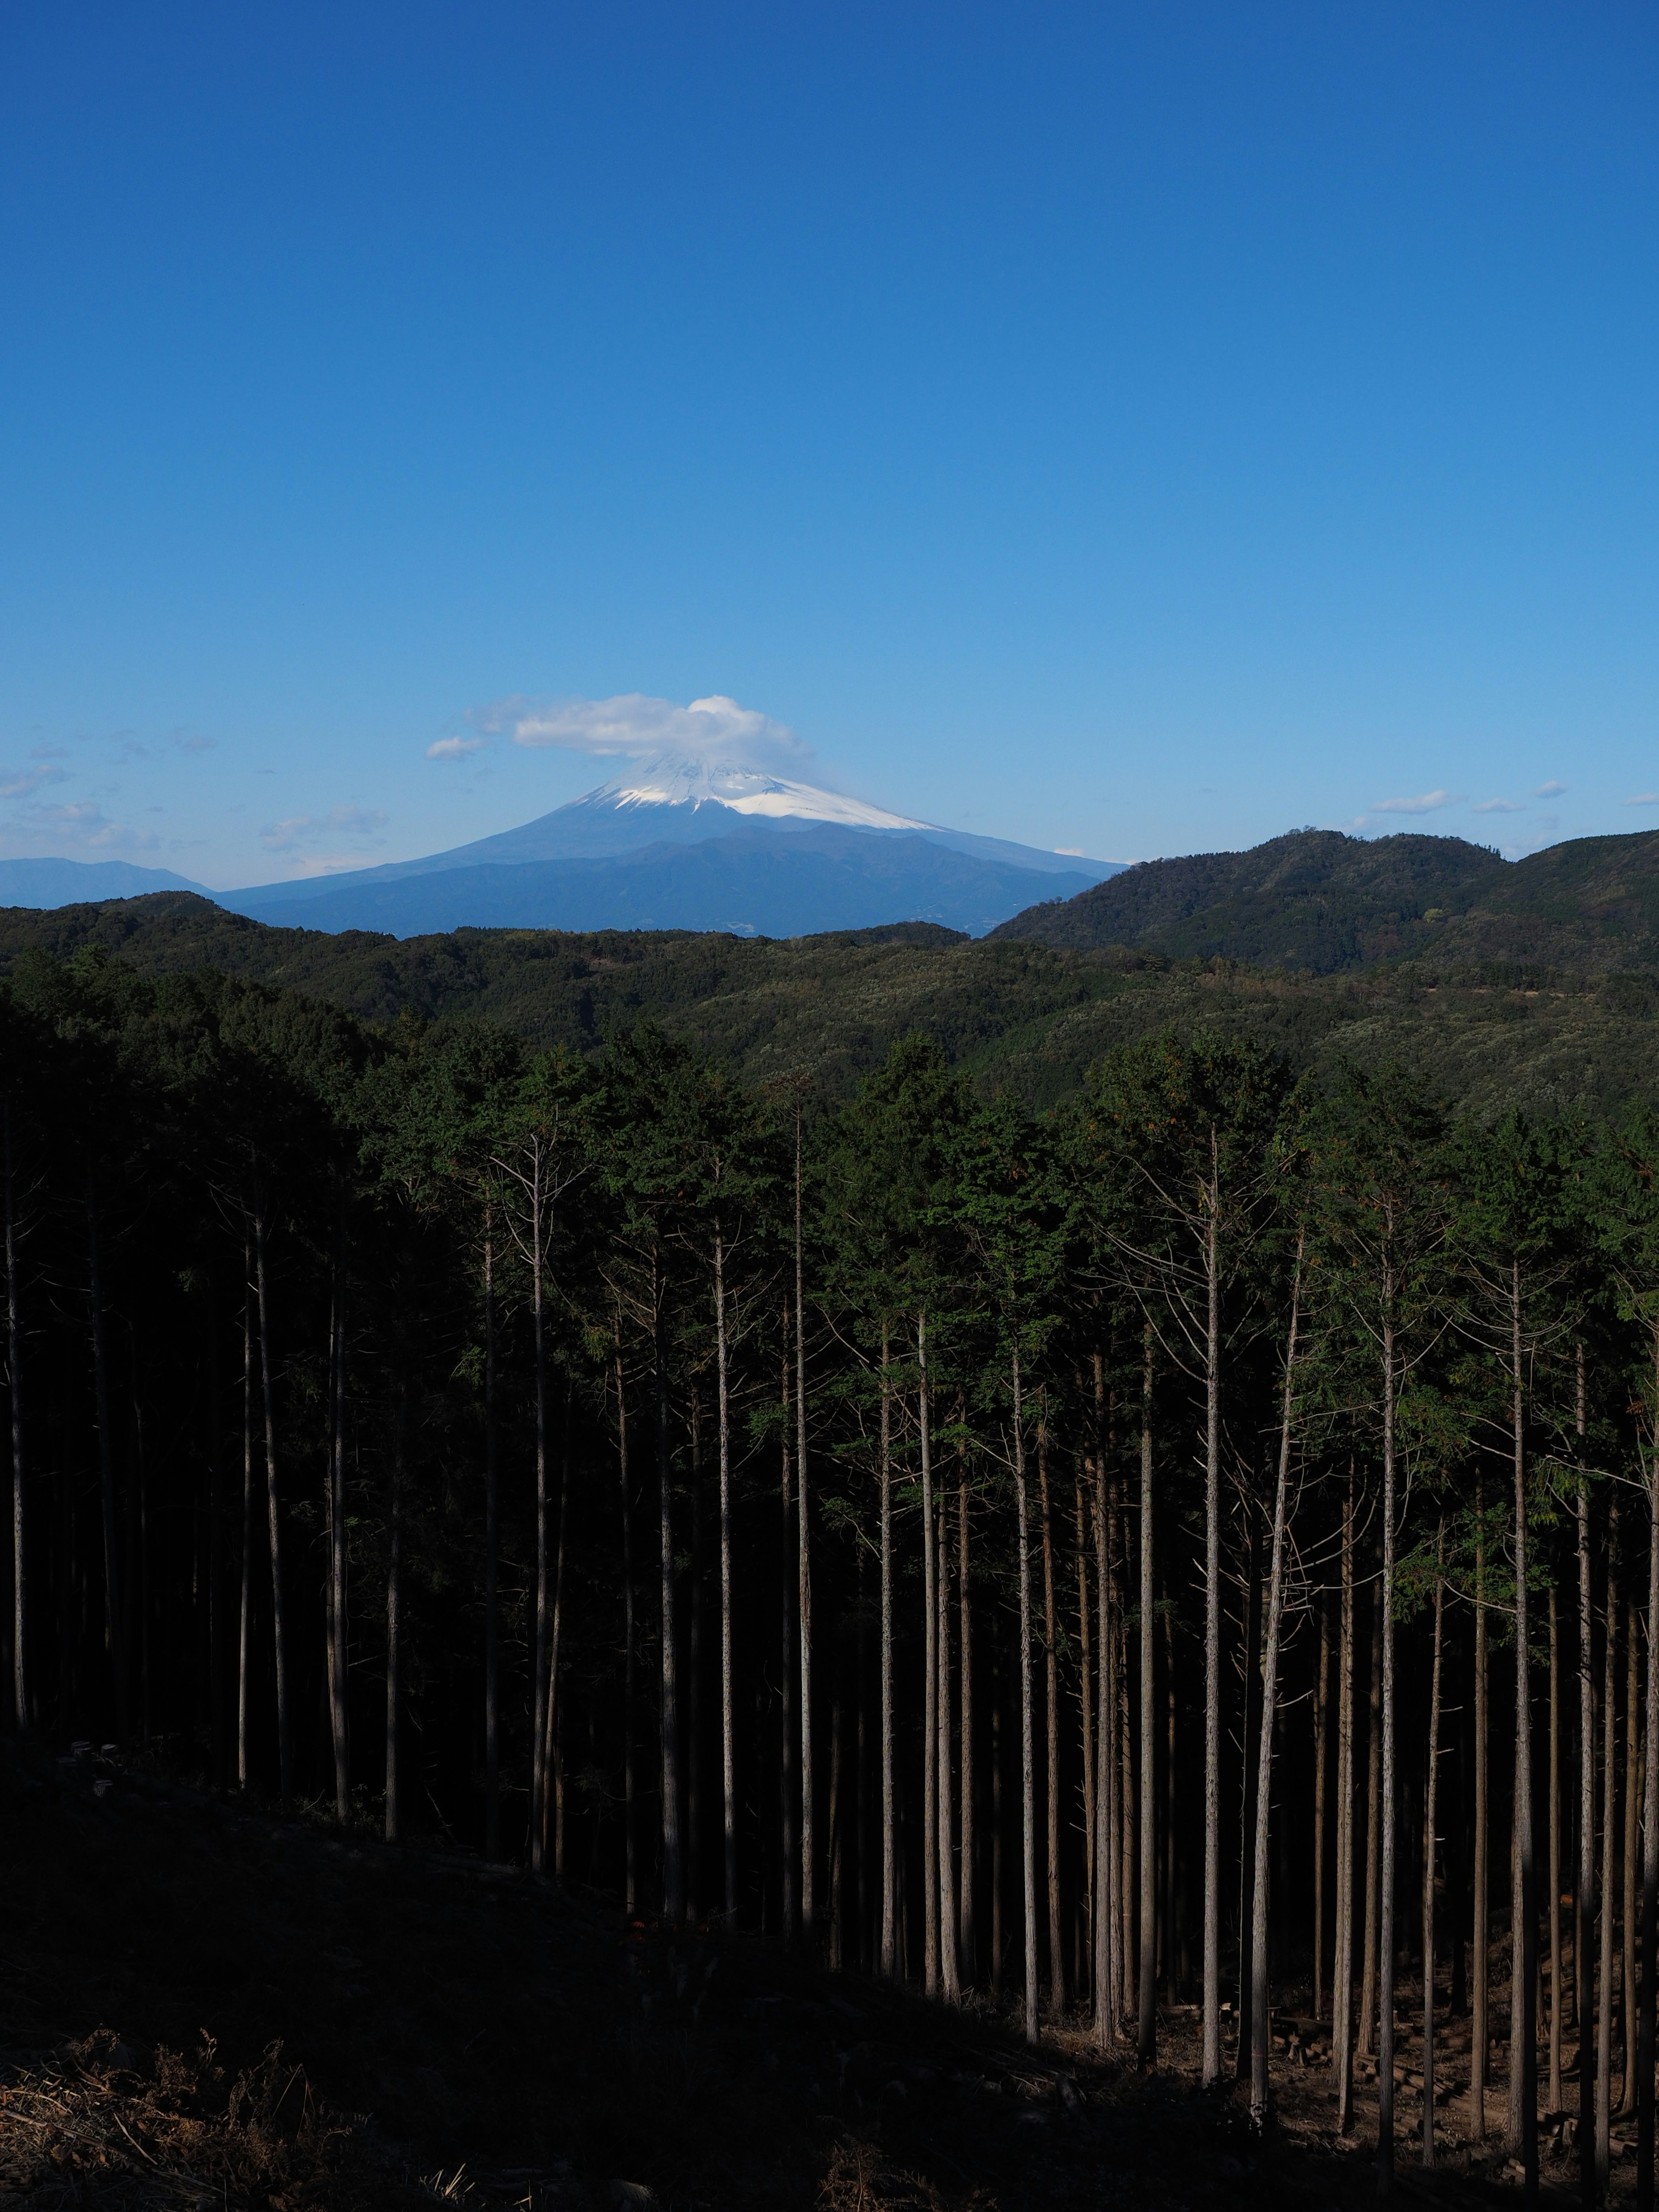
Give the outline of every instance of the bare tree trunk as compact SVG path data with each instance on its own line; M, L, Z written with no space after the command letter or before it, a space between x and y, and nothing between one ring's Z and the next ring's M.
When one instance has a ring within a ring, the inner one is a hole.
M1626 1780L1623 1846L1623 1903L1620 2003L1624 2076L1620 2100L1620 2116L1633 2114L1636 2107L1637 2073L1636 1987L1637 1868L1639 1844L1639 1809L1644 1778L1640 1724L1641 1691L1638 1619L1633 1604L1628 1609L1625 1742Z
M1549 2110L1559 2112L1561 2106L1561 1983L1562 1966L1560 1909L1560 1721L1559 1627L1557 1589L1553 1577L1548 1593L1549 1677L1549 1758L1548 1807L1550 1978Z
M1577 1425L1579 1476L1576 1512L1579 1628L1578 1682L1579 1863L1575 1913L1574 1949L1577 1979L1578 2092L1577 2148L1583 2212L1595 2212L1598 2196L1595 2147L1595 2070L1592 2028L1594 2015L1594 1936L1596 1911L1595 1717L1593 1575L1590 1528L1590 1495L1583 1463L1585 1423L1583 1349L1577 1348Z
M1328 1774L1330 1701L1331 1629L1329 1592L1323 1591L1319 1599L1319 1641L1313 1713L1314 1765L1313 1923L1311 1998L1314 2018L1320 2021L1324 2016L1326 1832L1328 1822Z
M1486 1583L1486 1539L1482 1486L1477 1473L1474 1682L1475 1722L1474 1885L1474 1888L1471 1984L1471 2127L1474 2141L1484 2141L1486 2130L1486 2092L1489 2035L1490 1826L1490 1713Z
M936 1725L939 1674L936 1581L931 1450L931 1421L927 1362L926 1313L917 1312L915 1344L918 1376L918 1411L921 1480L921 1513L924 1595L924 1692L921 1720L923 1757L923 1832L921 1860L923 1873L924 1984L927 1996L939 1994L939 1893L936 1877L939 1807Z
M1443 1519L1437 1540L1430 1723L1425 1798L1423 1912L1424 2006L1422 2110L1423 2113L1422 2162L1426 2169L1435 2164L1435 1884L1437 1837L1437 1778L1442 1705L1444 1588L1443 1576L1444 1529Z
M1382 1630L1381 1894L1378 1923L1379 2054L1378 2062L1378 2195L1389 2194L1394 2170L1395 1903L1395 1645L1393 1607L1397 1531L1397 1476L1395 1447L1396 1353L1392 1319L1384 1319L1382 1336L1383 1557L1380 1600ZM1392 1314L1394 1290L1391 1276L1384 1281L1385 1314Z
M714 1249L719 1444L723 1859L723 1899L726 1928L734 1929L738 1909L738 1882L735 1784L732 1553L729 1363L722 1234L716 1225Z
M388 1844L398 1842L401 1830L401 1808L398 1756L398 1729L401 1699L401 1612L404 1408L404 1386L401 1378L397 1386L397 1402L394 1414L392 1462L388 1508L389 1526L386 1598L386 1638L385 1695L385 1792L384 1836Z
M544 1873L548 1781L545 1752L548 1716L547 1659L550 1601L548 1545L548 1467L544 1224L546 1218L540 1148L533 1152L528 1185L531 1231L527 1256L531 1263L535 1435L535 1482L534 1510L536 1566L532 1654L531 1780L529 1803L529 1859L532 1873Z
M1642 1978L1638 2033L1638 2136L1636 2169L1638 2212L1652 2212L1654 2198L1656 1995L1659 1990L1659 1963L1656 1948L1659 1939L1659 1442L1653 1444L1649 1478L1650 1541L1645 1684L1642 1923L1640 1942ZM1656 1404L1659 1406L1659 1330L1654 1339Z
M251 1642L253 1462L252 1378L252 1300L251 1248L245 1236L243 1279L243 1475L241 1500L238 1650L237 1738L237 1778L239 1790L248 1787L248 1733Z
M679 1800L678 1688L668 1389L664 1296L659 1284L655 1288L653 1343L657 1423L660 1600L661 1871L663 1915L671 1928L684 1919L684 1892Z
M1333 2065L1338 2106L1338 2130L1345 2135L1351 2128L1352 2117L1354 1832L1354 1497L1352 1471L1343 1505L1338 1682L1336 1881L1333 2015Z
M1097 1850L1097 1826L1094 1711L1095 1686L1084 1498L1086 1462L1080 1462L1076 1470L1075 1502L1079 1655L1079 1711L1083 1779L1082 1784L1085 1842L1084 1910L1089 1922L1091 1977L1094 1948L1099 1936L1095 1911Z
M947 2002L959 2002L961 1992L956 1923L956 1871L954 1863L954 1808L952 1801L949 1571L945 1491L940 1486L935 1528L929 1539L936 1544L938 1610L937 1760L939 1784L939 1858L937 1874L939 1894L940 1936L943 1991Z
M500 1649L498 1442L496 1416L497 1364L496 1321L494 1270L493 1208L487 1206L484 1249L485 1611L485 1856L491 1863L501 1859L500 1805L499 1652Z
M971 1985L976 1972L974 1910L975 1847L975 1823L972 1611L970 1594L969 1521L966 1464L963 1464L957 1493L959 1603L959 1753L960 1838L958 1938L963 1978Z
M637 1893L637 1823L635 1752L635 1586L632 1568L632 1515L625 1382L619 1316L613 1326L613 1345L617 1404L618 1465L620 1493L623 1611L623 1709L624 1824L624 1910L629 1918L635 1913Z
M1140 1457L1139 1594L1140 1806L1139 1826L1139 1929L1138 2057L1143 2067L1156 2063L1156 1978L1157 1972L1156 1899L1154 1587L1154 1529L1152 1333L1149 1327L1144 1335Z
M1360 2003L1357 2048L1362 2057L1374 2054L1376 2023L1381 1794L1382 1615L1383 1601L1380 1579L1373 1583L1371 1595L1366 1796L1366 1849Z
M1269 1850L1274 1735L1278 1705L1278 1671L1285 1598L1285 1557L1303 1243L1299 1234L1285 1364L1279 1461L1274 1498L1255 1825L1250 2013L1251 2035L1250 2110L1256 2125L1266 2124L1269 2096Z
M97 1203L90 1168L87 1181L88 1259L88 1304L94 1386L94 1407L98 1440L105 1595L105 1635L110 1665L118 1740L124 1747L130 1742L131 1727L128 1656L119 1570L112 1448Z
M799 1582L797 1611L799 1641L800 1820L801 1856L800 1899L802 1936L809 1950L814 1941L817 1866L814 1824L815 1769L812 1728L811 1594L804 1335L803 1182L802 1108L798 1100L795 1109L794 1239L795 1279L795 1376L798 1575Z
M894 1754L893 1608L890 1355L888 1327L883 1322L879 1466L880 1560L880 1698L882 1863L881 1972L890 1980L896 1973L896 1863L894 1791Z
M781 1504L781 1916L782 1939L788 1947L795 1943L798 1929L799 1860L797 1850L797 1826L799 1807L796 1759L797 1745L796 1698L799 1657L799 1632L795 1616L799 1592L798 1550L793 1534L793 1497L791 1468L793 1395L789 1302L786 1297L782 1310Z
M1247 1478L1238 1485L1247 1528L1243 1662L1243 1712L1238 1866L1237 2036L1234 2056L1234 2077L1248 2084L1251 2075L1253 1968L1252 1943L1255 1917L1255 1838L1261 1733L1261 1545L1257 1503Z
M345 1224L343 1212L339 1224L336 1259L331 1370L331 1439L328 1502L329 1562L327 1620L328 1685L337 1818L343 1826L350 1819L350 1795L348 1686L349 1626L346 1548L344 1407L345 1379Z
M265 1258L265 1221L262 1206L254 1214L254 1248L264 1420L265 1462L281 1802L284 1812L290 1808L292 1791L292 1749L289 1701L284 1596L281 1559L281 1531L270 1353L270 1338Z
M9 1102L0 1108L3 1127L4 1224L8 1322L8 1375L12 1483L13 1635L12 1639L14 1718L18 1733L27 1733L30 1723L27 1636L27 1597L21 1299L18 1249L20 1237Z
M1045 1614L1047 1898L1049 1960L1049 2005L1056 2019L1064 2014L1066 1999L1060 1877L1060 1765L1058 1660L1046 1418L1038 1420L1037 1449Z
M1029 2045L1038 2040L1038 1954L1036 1886L1035 1788L1030 1638L1031 1630L1030 1545L1019 1356L1016 1346L1012 1361L1013 1436L1018 1538L1018 1582L1020 1619L1020 1687L1022 1746L1022 1840L1025 1972L1024 1982L1025 2034Z
M1129 1708L1129 1662L1127 1608L1120 1599L1117 1615L1119 1640L1117 1666L1118 1709L1117 1722L1120 1762L1120 1865L1118 1899L1121 1936L1119 1947L1119 2017L1125 2020L1137 2010L1136 1917L1132 1906L1136 1894L1136 1791L1133 1758L1133 1741ZM1128 1524L1124 1521L1125 1583L1127 1589Z
M1205 1769L1203 1917L1203 2014L1202 2080L1206 2087L1221 2079L1220 1954L1221 1571L1220 1566L1220 1348L1218 1182L1216 1139L1212 1131L1210 1201L1205 1249L1207 1296L1206 1464L1205 1468L1206 1559L1205 1578Z
M1100 1836L1104 1863L1103 1924L1108 2005L1113 2043L1118 2040L1122 2021L1122 1949L1124 1942L1121 1837L1123 1808L1119 1758L1121 1638L1118 1580L1119 1527L1117 1485L1115 1476L1105 1485L1105 1611L1102 1626L1101 1713L1098 1745L1107 1786Z
M1528 1606L1528 1516L1525 1485L1521 1280L1518 1262L1511 1267L1510 1296L1514 1480L1514 1528L1516 1686L1516 1755L1512 1932L1510 2095L1516 2145L1522 2164L1528 2201L1536 2201L1538 2179L1535 2021L1537 1935L1535 1920L1532 1800L1531 1712Z
M1614 1858L1617 1808L1617 1657L1619 1640L1619 1596L1617 1581L1618 1507L1616 1499L1610 1510L1603 1662L1602 1719L1601 1856L1600 1876L1599 1985L1595 2039L1595 2163L1598 2195L1607 2194L1610 2148L1615 1914Z

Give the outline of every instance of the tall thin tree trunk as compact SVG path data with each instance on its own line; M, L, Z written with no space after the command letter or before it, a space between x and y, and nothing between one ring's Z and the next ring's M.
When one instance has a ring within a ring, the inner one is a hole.
M30 1722L27 1633L27 1595L21 1299L18 1247L20 1239L10 1106L8 1100L0 1109L3 1129L4 1224L8 1327L7 1348L12 1485L12 1656L14 1719L18 1732L27 1733Z
M655 1284L653 1341L657 1423L660 1600L661 1871L663 1915L671 1928L684 1919L684 1888L679 1796L678 1689L665 1317L662 1287Z
M1615 1498L1609 1516L1603 1662L1602 1716L1601 1856L1598 1888L1600 1905L1598 1984L1595 2041L1595 2167L1598 2194L1606 2196L1610 2154L1615 1916L1614 1856L1617 1808L1617 1660L1619 1639L1619 1596L1617 1576L1618 1507Z
M1626 1778L1623 1839L1623 1897L1620 2005L1624 2075L1620 2099L1620 2115L1634 2114L1636 2104L1636 1950L1638 1906L1637 1865L1639 1845L1639 1809L1643 1784L1642 1741L1640 1730L1640 1667L1638 1618L1633 1603L1627 1607L1626 1713L1625 1735Z
M1282 1396L1280 1440L1273 1509L1255 1826L1250 2011L1251 2033L1250 2109L1256 2124L1266 2124L1269 2094L1269 1853L1273 1750L1278 1705L1278 1670L1285 1600L1285 1547L1303 1243L1299 1234L1292 1287Z
M1379 1576L1371 1587L1365 1828L1366 1850L1360 2000L1357 2047L1362 2057L1375 2053L1378 1917L1382 1744L1382 1613L1383 1601Z
M1101 1708L1097 1744L1106 1786L1099 1836L1105 1871L1103 1887L1103 1936L1108 2011L1112 2043L1118 2041L1122 2024L1122 1975L1123 1920L1121 1833L1123 1810L1119 1758L1121 1637L1118 1580L1119 1527L1117 1485L1115 1475L1105 1486L1104 1611L1102 1623Z
M1395 1440L1396 1353L1392 1318L1384 1318L1382 1334L1383 1557L1380 1600L1382 1626L1381 1902L1378 1922L1379 2055L1378 2059L1378 2193L1387 2195L1391 2188L1395 2153L1394 2120L1395 1843L1395 1644L1393 1607L1397 1532L1397 1505ZM1390 1275L1384 1282L1385 1316L1392 1316L1394 1286Z
M1063 2014L1066 2000L1064 1939L1061 1912L1058 1651L1046 1415L1037 1424L1037 1450L1045 1611L1046 1793L1046 1856L1050 2008L1056 2019Z
M1097 1700L1096 1736L1096 1864L1094 1893L1094 1989L1096 2041L1103 2048L1114 2048L1118 2039L1113 1928L1115 1772L1113 1717L1115 1705L1110 1531L1108 1508L1109 1487L1103 1448L1097 1448L1091 1505L1096 1562L1096 1597Z
M737 1813L735 1793L729 1363L722 1234L716 1225L714 1249L719 1444L720 1628L723 1849L723 1902L727 1929L734 1929L738 1910Z
M114 1703L116 1735L124 1748L130 1741L131 1724L128 1656L118 1559L116 1504L98 1210L92 1173L88 1168L87 1183L88 1259L88 1307L94 1383L94 1411L97 1427L105 1593L105 1634Z
M493 1209L487 1205L484 1250L485 1639L485 1858L493 1863L501 1857L499 1652L500 1649L498 1442L496 1413L497 1370L496 1319L494 1273Z
M1562 2048L1560 1878L1560 1725L1559 1607L1556 1585L1553 1576L1548 1592L1549 1675L1549 1756L1548 1807L1550 1978L1549 2110L1559 2112L1561 2104L1561 2055Z
M624 1911L631 1920L636 1908L638 1874L636 1784L635 1749L635 1582L632 1569L632 1510L625 1378L618 1312L613 1322L613 1353L617 1395L623 1613L623 1732L624 1820Z
M1471 1983L1471 2132L1477 2143L1486 2138L1489 2026L1490 1837L1490 1725L1485 1520L1482 1484L1477 1473L1475 1500L1476 1516L1474 1689L1475 1723L1474 1770L1474 1912Z
M1527 1576L1528 1572L1520 1268L1517 1262L1511 1268L1510 1297L1513 1433L1516 1692L1516 1758L1512 1899L1511 1969L1510 2100L1513 2133L1521 2160L1528 2201L1535 2201L1538 2182L1535 2021L1537 1941L1535 1916L1532 1799L1531 1711Z
M1262 1733L1261 1686L1261 1552L1260 1518L1256 1500L1247 1480L1240 1484L1241 1501L1247 1525L1243 1663L1243 1716L1238 1864L1238 1947L1237 2008L1237 2032L1234 2056L1235 2078L1248 2083L1251 2075L1253 1970L1252 1949L1255 1917L1255 1838L1260 1776L1259 1761Z
M1325 1978L1325 1884L1327 1850L1328 1747L1330 1705L1331 1629L1329 1592L1322 1590L1319 1601L1319 1638L1313 1711L1314 1778L1312 2009L1316 2021L1324 2018Z
M1435 2164L1435 1911L1437 1789L1442 1701L1444 1589L1443 1572L1444 1528L1443 1520L1437 1538L1430 1722L1425 1796L1423 1902L1424 2017L1422 2077L1422 2164L1428 2168Z
M237 1782L240 1791L248 1787L248 1735L251 1644L253 1466L252 1369L252 1297L251 1248L245 1236L243 1277L243 1459L240 1528L237 1701Z
M337 1240L331 1370L331 1425L328 1504L329 1564L327 1621L328 1686L337 1819L343 1825L350 1819L350 1796L348 1687L349 1623L346 1546L344 1414L345 1368L346 1231L343 1212Z
M1157 1898L1154 1614L1154 1568L1155 1565L1152 1413L1152 1338L1150 1325L1144 1333L1140 1437L1139 1644L1139 1727L1140 1764L1139 2014L1138 2057L1143 2067L1156 2062Z
M961 1985L957 1939L951 1692L949 1566L945 1493L940 1486L934 1536L937 1560L939 1680L937 1760L939 1780L939 1860L937 1872L939 1896L942 1983L944 1996L951 2003L960 2001Z
M386 1638L385 1692L385 1841L396 1844L401 1833L401 1805L398 1752L401 1701L401 1607L404 1431L404 1385L399 1377L393 1424L392 1462L388 1510L389 1531L386 1593Z
M936 1876L939 1808L936 1724L939 1675L930 1418L925 1310L917 1312L915 1346L918 1374L918 1413L921 1458L924 1622L924 1688L921 1722L923 1759L923 1832L921 1862L923 1871L924 1987L927 1995L937 1996L939 1989L939 1893Z
M970 1588L969 1520L966 1461L963 1461L957 1492L959 1638L959 1752L960 1839L958 1936L963 1979L971 1984L976 1974L975 1927L975 1856L972 1610Z
M797 1527L798 1540L801 1817L801 1923L803 1936L809 1949L813 1944L817 1873L814 1819L816 1771L813 1753L812 1698L811 1595L804 1331L803 1183L802 1109L798 1100L795 1111L794 1207Z
M1079 1698L1081 1746L1085 1855L1083 1895L1090 1939L1088 1949L1091 1976L1093 1948L1098 1936L1095 1911L1097 1840L1094 1711L1095 1686L1084 1499L1086 1461L1079 1461L1075 1479L1075 1529L1077 1558L1079 1680Z
M796 1612L799 1595L798 1544L794 1535L792 1416L793 1402L789 1300L786 1295L782 1308L781 1499L781 1632L782 1655L781 1692L781 1922L783 1942L792 1948L797 1940L800 1862L797 1849L799 1800L796 1759L798 1744L796 1700L800 1653Z
M1346 2134L1352 2126L1353 2034L1354 1796L1354 1494L1352 1470L1342 1513L1338 1685L1337 1805L1333 2018L1333 2066L1337 2098L1339 2133Z
M880 1565L880 1729L882 1862L881 1972L890 1980L896 1974L896 1858L895 1819L891 1449L891 1404L889 1331L884 1321L882 1330L879 1468Z
M1594 1936L1596 1911L1594 1619L1589 1487L1584 1462L1585 1413L1583 1348L1581 1341L1577 1353L1578 1482L1576 1517L1579 1629L1578 1697L1579 1866L1575 1906L1574 1952L1577 1978L1577 2025L1578 2082L1577 2147L1583 2212L1595 2212L1598 2196L1595 2148L1595 2105L1594 2043Z
M530 1202L532 1345L535 1425L534 1532L536 1566L532 1654L531 1784L529 1803L529 1858L532 1873L544 1873L548 1782L545 1752L547 1729L547 1653L549 1616L547 1387L546 1378L544 1161L538 1146L532 1152L528 1189Z
M1652 2212L1654 2200L1656 2015L1656 1996L1659 1994L1659 1437L1655 1437L1649 1475L1650 1541L1645 1680L1643 1877L1640 1953L1642 1976L1638 2033L1637 2212ZM1656 1407L1659 1409L1659 1328L1656 1328L1654 1340Z
M265 1222L263 1206L254 1214L254 1248L264 1438L264 1444L281 1802L283 1811L289 1809L292 1793L292 1747L289 1696L285 1611L281 1552L281 1528L270 1353L270 1334L265 1255Z
M1013 1437L1018 1539L1018 1586L1020 1616L1020 1683L1022 1747L1022 1826L1025 2032L1029 2045L1038 2040L1038 1954L1036 1884L1035 1788L1030 1640L1031 1619L1029 1526L1019 1355L1017 1345L1012 1357Z
M1220 1534L1220 1300L1218 1140L1212 1130L1211 1176L1205 1255L1207 1298L1205 1497L1206 1534L1205 1601L1205 1787L1204 1820L1202 2079L1206 2087L1221 2078L1220 1978L1221 1595Z

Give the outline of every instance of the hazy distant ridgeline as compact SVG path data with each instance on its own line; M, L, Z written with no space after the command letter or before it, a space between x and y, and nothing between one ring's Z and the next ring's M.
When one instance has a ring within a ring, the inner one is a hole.
M1529 962L1586 973L1659 966L1659 831L1569 842L1514 863L1462 839L1407 834L1372 841L1306 830L1246 851L1146 862L1068 899L1040 903L1000 926L992 935L1078 951L1128 945L1176 958L1221 957L1330 975L1389 961Z
M669 931L464 930L413 939L266 927L183 894L48 910L0 910L0 977L23 958L104 953L151 975L210 969L334 1003L362 1020L491 1018L539 1042L594 1051L611 1030L647 1017L696 1041L753 1079L806 1068L823 1097L845 1097L900 1036L924 1030L987 1087L1011 1089L1034 1105L1064 1098L1111 1044L1165 1027L1220 1029L1274 1046L1299 1066L1399 1057L1472 1112L1494 1116L1513 1104L1544 1113L1659 1097L1659 977L1553 972L1513 961L1434 969L1407 963L1324 975L1139 951L1072 951L1006 938L976 939L921 923L779 941Z

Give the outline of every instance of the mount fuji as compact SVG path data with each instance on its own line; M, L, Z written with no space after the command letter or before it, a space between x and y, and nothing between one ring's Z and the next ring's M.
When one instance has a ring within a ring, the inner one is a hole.
M1031 903L1068 897L1118 872L1121 865L945 829L800 781L690 755L666 753L638 763L587 794L520 827L419 860L216 894L218 904L264 922L335 932L360 929L406 937L464 927L671 928L779 937L926 921L980 936Z

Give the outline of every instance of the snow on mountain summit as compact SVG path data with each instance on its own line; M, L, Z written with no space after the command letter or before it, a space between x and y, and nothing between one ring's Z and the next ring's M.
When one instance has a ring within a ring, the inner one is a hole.
M933 826L843 794L751 769L713 762L693 756L665 753L631 767L574 804L617 811L658 805L700 807L713 804L748 817L818 821L873 830L919 830Z

